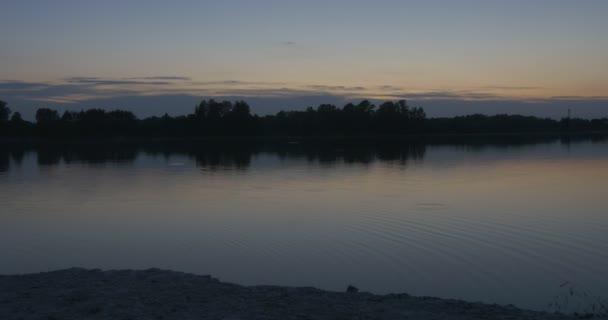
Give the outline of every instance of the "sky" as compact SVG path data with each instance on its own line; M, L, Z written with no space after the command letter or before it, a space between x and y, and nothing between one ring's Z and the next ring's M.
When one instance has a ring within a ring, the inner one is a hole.
M448 116L472 113L515 113L554 117L564 116L569 108L579 117L607 117L608 110L608 0L563 1L559 0L364 1L288 1L243 0L209 1L77 1L57 0L51 1L3 0L0 12L0 99L8 102L10 108L31 118L36 108L50 106L60 110L96 107L131 110L140 116L168 113L174 115L192 112L194 104L204 98L246 99L257 114L273 113L281 109L299 109L324 103L342 104L363 99L376 101L406 99L413 105L424 107L430 116Z

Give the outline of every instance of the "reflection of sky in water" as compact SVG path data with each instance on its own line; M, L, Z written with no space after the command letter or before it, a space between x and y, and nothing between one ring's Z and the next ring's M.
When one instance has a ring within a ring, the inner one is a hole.
M41 165L36 151L25 151L19 164L12 153L0 177L0 254L0 273L32 272L76 266L106 268L140 268L159 267L217 276L223 280L248 284L312 285L341 291L348 283L373 292L405 291L412 294L459 298L542 308L565 280L597 293L608 292L604 271L608 268L608 207L605 198L608 185L607 144L586 142L567 145L558 143L483 148L429 145L421 152L369 151L363 147L353 162L350 149L338 148L320 155L312 151L304 153L266 149L235 155L227 151L203 154L134 152L127 161L113 162L113 158L91 161L61 155L55 164Z

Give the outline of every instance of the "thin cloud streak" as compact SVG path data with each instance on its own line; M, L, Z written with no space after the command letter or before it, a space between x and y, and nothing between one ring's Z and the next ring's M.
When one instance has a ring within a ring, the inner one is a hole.
M479 88L481 89L498 90L514 90L518 91L523 90L535 90L546 89L545 87L539 86L483 86Z
M9 80L2 80L0 83L0 92L7 91L16 91L18 92L34 90L39 90L48 87L48 84L39 82L28 82Z
M578 96L555 96L548 99L570 100L579 100L583 99L594 100L608 100L608 96L592 96L588 97Z
M318 85L309 85L305 87L308 88L315 90L322 91L336 92L334 91L363 91L367 90L365 87L359 86L350 87L346 86L338 86Z
M149 77L135 77L127 78L125 79L134 80L175 80L185 81L189 81L193 80L189 77L179 76L151 76Z
M165 81L147 81L125 80L104 79L96 78L73 77L65 79L68 83L76 83L86 85L169 85L173 82Z

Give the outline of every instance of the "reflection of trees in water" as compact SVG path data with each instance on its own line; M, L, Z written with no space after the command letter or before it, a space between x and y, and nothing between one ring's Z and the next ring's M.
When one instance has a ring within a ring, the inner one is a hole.
M509 136L429 137L404 140L361 140L327 141L273 142L251 141L246 143L233 141L197 142L181 142L175 141L165 142L129 143L94 143L14 144L4 145L0 150L0 172L9 170L11 163L19 165L27 152L35 152L37 159L37 164L42 166L73 163L96 164L112 163L127 164L132 163L141 153L153 156L161 155L167 158L174 156L185 156L195 160L196 166L210 170L233 169L247 169L251 164L253 158L261 153L274 155L283 160L288 159L305 160L327 166L342 164L369 164L375 161L395 161L404 165L410 160L420 160L424 158L427 146L434 145L454 146L470 152L479 152L489 149L515 148L539 144L559 142L568 144L582 141L605 142L605 137L593 138L585 137L533 136L513 135Z
M138 149L130 147L126 148L119 146L105 146L101 147L92 148L83 152L77 149L65 150L62 155L63 160L67 163L76 163L81 162L93 164L102 164L107 162L122 163L130 163L137 157Z
M18 150L14 150L11 154L13 160L17 165L21 165L23 161L25 155L25 151L22 149Z
M2 153L2 159L0 163L4 169L8 171L11 156L21 162L26 152L35 152L38 165L43 166L77 163L92 164L115 163L127 164L133 162L140 153L155 156L159 155L168 158L172 156L186 156L194 160L197 167L213 170L228 169L247 169L251 164L253 158L261 153L274 155L282 159L305 159L310 162L317 162L324 165L347 164L367 164L377 160L386 161L397 160L404 164L408 159L419 159L424 156L425 144L400 143L396 144L387 143L383 144L363 143L318 143L314 142L293 144L287 143L249 143L245 144L231 142L229 143L150 143L138 144L93 144L89 145L75 144L62 144L38 146L18 147L10 148Z
M559 140L559 136L542 135L532 136L513 134L515 135L482 135L460 136L445 136L430 138L427 142L433 145L440 145L453 147L465 150L468 152L481 152L492 149L497 150L510 149L536 145L541 144L553 143Z
M409 159L416 160L422 160L426 152L426 144L406 144L397 149L393 148L380 148L378 151L378 159L385 161L397 161L404 165Z
M379 145L367 143L321 143L317 142L297 143L251 143L243 144L231 142L224 144L213 143L209 144L185 144L151 145L141 148L145 153L153 155L163 154L167 158L171 155L186 155L194 159L197 166L211 170L224 168L245 169L249 167L254 157L262 153L274 155L282 159L305 159L309 162L317 162L326 165L358 163L366 164L378 160L399 160L403 162L410 158L423 158L425 148L424 144L383 144Z
M138 152L137 148L118 145L80 145L76 146L48 146L33 149L37 155L37 161L39 165L56 165L62 162L67 164L76 163L101 164L110 162L114 163L131 162L136 158Z
M22 162L26 151L22 148L15 149L13 150L9 148L5 148L0 145L0 172L6 172L10 169L11 161L19 166Z
M604 134L587 134L553 135L549 134L545 135L527 135L519 134L493 135L488 135L452 136L443 136L433 137L425 139L428 144L435 145L443 145L463 147L468 151L475 152L479 152L490 149L510 149L535 145L542 144L546 144L559 142L563 144L587 142L600 143L604 143L608 140L608 136Z
M9 148L5 148L0 144L0 172L7 172L11 165L11 161L18 165L22 163L25 154L25 150L22 148L12 150Z
M25 145L5 145L0 155L12 158L13 162L18 165L22 163L26 153L33 152L36 156L36 161L39 166L51 166L63 163L69 164L74 163L101 164L110 163L132 162L136 157L139 151L137 146L133 146L106 144L58 144L46 145L29 144Z
M9 154L8 150L0 150L0 172L4 172L8 171L10 163L10 152Z
M174 142L170 143L149 143L141 146L141 151L149 155L162 155L167 159L172 156L186 156L194 160L197 167L205 168L211 170L217 170L229 168L240 169L245 169L250 166L252 157L256 154L260 152L259 147L255 144L241 144L229 143L224 145L219 143L195 143Z
M37 162L39 166L45 166L56 165L60 163L62 154L58 151L44 148L36 151L37 155Z
M247 169L250 165L252 156L257 152L250 150L232 150L234 151L226 150L205 150L201 152L191 153L188 156L194 157L197 167L206 168L211 170L223 168Z
M334 144L310 144L288 145L278 149L274 149L270 151L276 153L280 159L289 159L287 158L300 159L304 158L309 162L317 162L326 165L332 165L341 163L348 164L369 164L377 160L386 161L399 161L404 164L410 159L421 159L424 155L426 148L425 144L419 143L374 143L362 142L360 143Z
M562 145L567 145L584 142L599 143L603 143L607 141L608 141L608 137L604 135L593 135L589 136L583 135L568 135L560 137L560 141Z

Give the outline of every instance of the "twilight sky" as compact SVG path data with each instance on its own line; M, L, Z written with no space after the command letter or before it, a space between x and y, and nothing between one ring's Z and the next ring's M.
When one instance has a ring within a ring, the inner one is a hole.
M580 117L608 117L608 0L447 1L288 1L117 1L57 0L51 1L3 0L0 12L0 99L7 101L12 109L30 117L37 107L50 106L63 110L96 107L129 109L141 116L164 113L179 114L190 112L197 101L209 97L247 99L256 113L263 114L283 109L299 109L324 102L342 104L347 101L365 98L382 100L406 98L415 105L423 106L432 117L471 113L518 113L556 117L564 115L567 107Z

